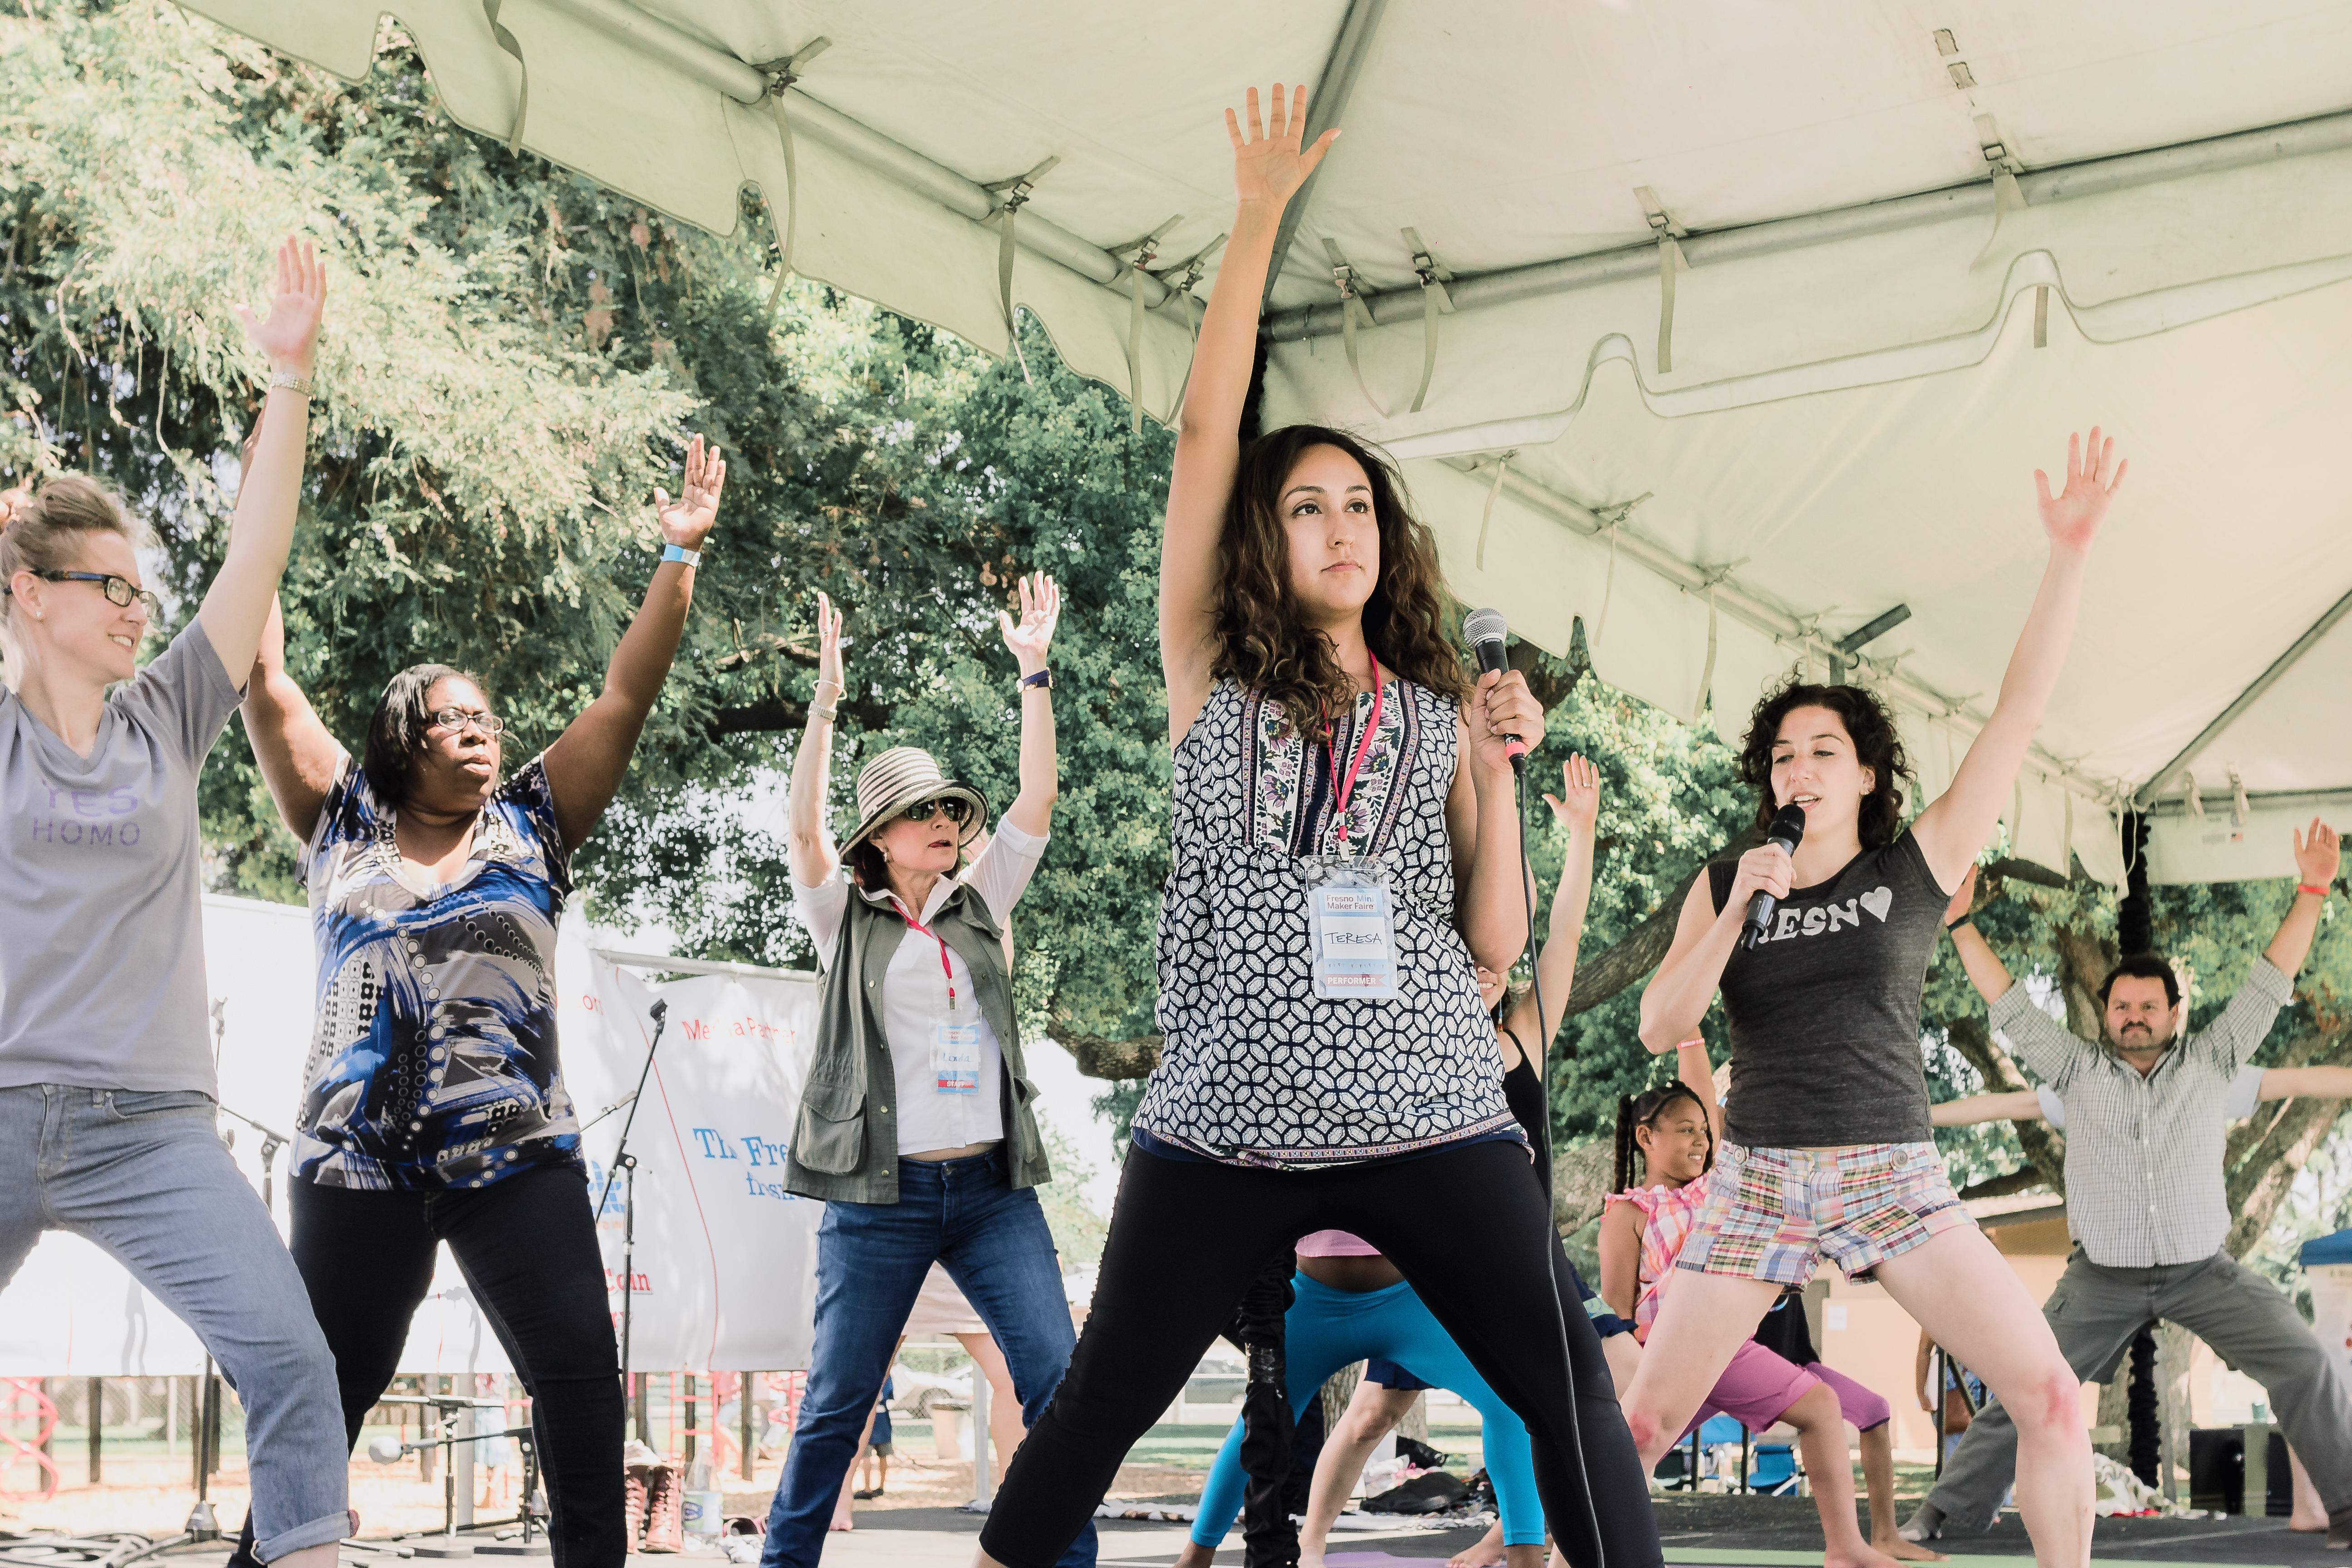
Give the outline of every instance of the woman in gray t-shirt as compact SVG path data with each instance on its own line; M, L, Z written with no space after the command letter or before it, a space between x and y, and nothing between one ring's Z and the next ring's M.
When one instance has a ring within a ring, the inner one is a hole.
M310 247L282 246L267 319L238 311L270 371L266 428L239 493L226 559L194 619L142 668L136 655L160 605L140 584L141 530L111 490L75 475L0 500L0 610L9 687L0 700L0 1285L47 1229L68 1229L98 1243L194 1328L237 1390L246 1415L254 1525L263 1560L328 1568L350 1530L333 1363L269 1215L215 1135L215 1079L202 942L198 772L239 696L289 552L302 470L323 271Z
M2033 1300L1957 1203L1932 1142L1916 1041L1921 987L1948 894L1991 837L2067 655L2091 545L2125 472L2098 430L2070 441L2066 481L2057 497L2037 471L2048 564L1995 704L1948 791L1905 827L1898 783L1907 773L1892 714L1864 688L1790 683L1759 704L1743 747L1742 773L1759 790L1758 824L1799 806L1805 827L1795 853L1773 842L1698 880L1686 897L1670 952L1643 994L1642 1039L1659 1053L1691 1037L1719 990L1733 1036L1733 1073L1723 1148L1678 1268L1692 1276L1669 1294L1623 1404L1645 1464L1654 1465L1783 1286L1804 1283L1823 1254L1852 1278L1874 1277L1934 1338L1982 1376L2018 1418L2021 1442L2017 1500L2043 1562L2078 1562L2088 1551L2091 1468L2074 1378ZM1758 942L1743 938L1750 898L1760 891L1780 902Z

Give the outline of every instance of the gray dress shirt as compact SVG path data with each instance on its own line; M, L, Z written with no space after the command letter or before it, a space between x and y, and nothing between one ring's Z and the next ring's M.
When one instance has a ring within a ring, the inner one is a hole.
M2147 1078L2107 1048L2084 1040L2035 1007L2021 983L1991 1005L1990 1023L2006 1037L2014 1055L2060 1098L2065 1110L2067 1214L2070 1229L2092 1262L2112 1268L2146 1268L2202 1261L2218 1252L2231 1223L2224 1195L2223 1159L2231 1082L2257 1047L2292 994L2292 980L2266 960L2257 957L2244 984L2211 1024L2170 1044Z

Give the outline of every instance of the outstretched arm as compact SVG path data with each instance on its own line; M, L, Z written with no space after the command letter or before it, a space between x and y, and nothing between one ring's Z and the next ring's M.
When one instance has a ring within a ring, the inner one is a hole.
M285 668L283 610L273 597L241 709L255 759L285 825L299 843L308 845L341 764L342 751Z
M290 552L306 451L310 396L296 388L272 385L267 392L259 437L240 486L226 559L204 597L198 617L223 666L233 676L251 668ZM317 338L325 294L324 272L312 244L288 239L279 245L268 318L257 320L240 304L236 314L273 372L309 379L314 372Z
M1055 724L1050 689L1042 684L1020 688L1022 721L1018 794L1005 814L1005 820L1023 832L1039 837L1046 834L1058 790ZM1018 594L1022 615L1019 622L1000 611L1000 632L1024 679L1047 668L1046 655L1058 619L1060 598L1056 583L1043 572L1019 580Z
M1247 135L1230 109L1225 113L1234 150L1237 209L1203 319L1181 416L1163 535L1160 627L1172 743L1181 741L1209 696L1218 549L1223 518L1238 468L1240 420L1255 360L1258 315L1282 212L1339 134L1336 127L1302 152L1307 89L1298 87L1286 104L1282 83L1275 84L1263 124L1256 89L1246 94Z
M825 823L835 706L845 693L841 651L843 615L832 605L828 595L820 593L817 603L818 674L808 718L789 780L787 805L787 850L793 880L801 888L817 888L827 882L839 866L839 855Z
M1712 1143L1719 1150L1723 1131L1723 1110L1717 1092L1710 1054L1703 1037L1695 1037L1677 1044L1677 1078L1696 1097L1706 1112Z
M1968 1097L1931 1106L1931 1124L1937 1126L1960 1126L1997 1121L2038 1121L2045 1118L2038 1094L2029 1090Z
M1974 923L1961 919L1972 911L1979 877L1978 868L1971 862L1948 905L1944 917L1957 952L1972 984L1988 1004L1997 1002L2009 991L2013 980Z
M2090 547L2128 468L2114 458L2114 442L2095 426L2086 441L2070 435L2067 476L2062 491L2053 498L2043 472L2035 472L2042 521L2051 547L2043 578L2004 676L1994 710L1975 739L1948 791L1923 812L1912 830L1939 886L1951 887L1990 839L2064 664L2074 627Z
M1561 1019L1573 983L1580 931L1590 903L1600 780L1596 767L1580 754L1564 763L1561 796L1544 796L1557 819L1569 828L1570 839L1558 888L1551 903L1546 943L1538 960L1539 984L1517 1004L1508 1021L1513 1032L1534 1056L1538 1066ZM1542 1017L1536 1015L1536 994L1539 989L1543 1004Z
M692 597L694 568L681 561L659 563L644 602L610 660L604 691L548 749L544 763L564 845L574 849L593 832L625 773L635 745L675 658ZM658 488L654 496L665 542L697 551L714 524L727 468L716 447L707 449L698 435L688 444L682 492L676 504Z
M2299 879L2298 891L2284 921L2265 951L2263 957L2292 979L2307 957L2326 898L2326 890L2333 884L2340 864L2340 843L2336 830L2315 816L2307 836L2299 831L2294 834L2294 855Z
M2295 1068L2272 1068L2263 1072L2258 1099L2267 1100L2298 1097L2326 1099L2352 1098L2352 1067L2306 1067Z

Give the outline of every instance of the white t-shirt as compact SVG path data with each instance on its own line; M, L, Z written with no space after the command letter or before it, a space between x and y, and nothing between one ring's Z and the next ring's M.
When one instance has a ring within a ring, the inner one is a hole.
M2253 1115L2261 1099L2261 1084L2265 1068L2248 1064L2235 1075L2224 1100L2222 1115L2225 1121L2243 1120ZM2049 1088L2041 1085L2034 1091L2045 1119L2051 1125L2063 1131L2066 1121L2063 1102Z
M945 948L947 969L941 967L942 943L910 929L899 943L885 972L879 1012L892 1054L898 1121L897 1152L902 1155L999 1141L1004 1137L1002 1105L1002 1047L980 1007L968 964L952 948ZM1047 841L1046 836L1030 836L1001 818L989 843L959 878L938 880L918 918L927 923L950 893L957 880L970 885L1002 927L1034 876ZM896 907L889 892L854 889L845 866L815 888L792 882L796 908L812 933L820 964L832 967L849 898L856 894L882 908ZM950 1021L948 989L951 979L957 998L953 1021L979 1026L977 1092L939 1093L932 1064L932 1026Z
M12 912L0 952L0 1088L51 1082L100 1089L217 1092L203 945L201 837L196 784L205 758L239 700L239 690L196 619L160 654L107 698L89 757L79 756L10 691L0 690L0 813L5 813L6 845L0 852L0 904Z

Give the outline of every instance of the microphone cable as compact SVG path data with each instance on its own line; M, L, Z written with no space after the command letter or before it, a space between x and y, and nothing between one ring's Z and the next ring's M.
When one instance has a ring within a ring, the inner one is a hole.
M1550 1254L1559 1244L1552 1214L1551 1129L1549 1120L1549 1058L1552 1037L1543 1003L1540 966L1542 949L1535 919L1534 878L1528 830L1528 814L1526 756L1513 758L1515 805L1520 840L1520 879L1528 922L1528 948L1530 957L1531 992L1537 1009L1538 1057L1529 1063L1537 1080L1540 1115L1539 1184L1544 1197L1543 1225L1547 1240L1540 1260L1556 1310L1559 1349L1568 1381L1566 1401L1572 1453L1593 1553L1591 1568L1606 1568L1607 1555L1583 1450L1576 1366L1566 1329L1567 1310Z

